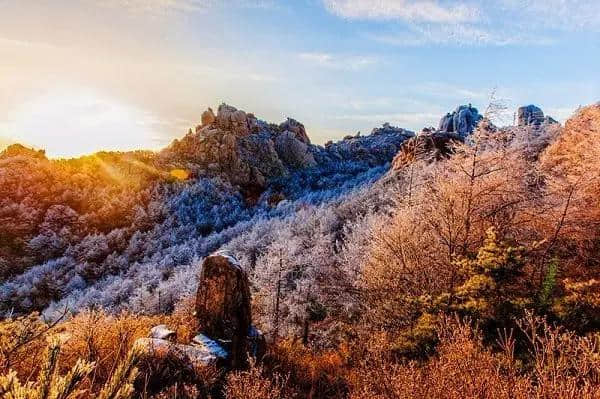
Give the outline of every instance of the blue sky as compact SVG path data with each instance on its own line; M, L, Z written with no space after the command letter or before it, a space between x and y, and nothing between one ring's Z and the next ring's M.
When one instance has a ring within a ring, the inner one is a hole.
M465 102L485 109L492 91L510 107L501 122L510 123L517 105L534 103L559 120L565 120L578 106L600 101L600 0L482 0L478 1L410 0L57 0L0 0L0 110L0 142L19 141L47 149L52 156L71 156L103 149L161 148L199 121L202 110L224 101L271 121L282 121L287 115L304 122L314 142L321 143L359 130L365 133L385 121L414 130L436 124L442 114Z

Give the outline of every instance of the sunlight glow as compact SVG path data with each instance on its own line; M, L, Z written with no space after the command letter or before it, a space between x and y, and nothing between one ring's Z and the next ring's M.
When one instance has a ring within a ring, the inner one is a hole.
M154 121L152 116L133 107L123 104L90 91L75 90L69 91L53 92L22 105L11 119L13 121L6 136L17 142L46 150L48 157L74 157L99 151L145 149L154 149L152 138L156 135L152 128Z

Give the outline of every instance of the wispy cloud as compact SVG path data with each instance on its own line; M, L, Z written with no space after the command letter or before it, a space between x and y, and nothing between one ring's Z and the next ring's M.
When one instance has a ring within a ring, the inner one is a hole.
M356 19L379 19L388 20L397 19L418 22L433 22L437 23L446 22L463 22L477 20L480 13L478 8L455 2L442 2L434 0L323 0L327 9L333 13L345 18Z
M520 23L540 27L549 27L561 30L569 31L590 29L596 31L600 30L600 1L596 0L499 0L499 8L514 12L521 16Z
M94 4L108 7L125 9L131 12L140 13L156 14L186 12L205 12L213 8L220 7L260 8L269 8L277 6L276 0L95 0Z
M367 32L366 36L382 43L400 46L419 46L428 44L445 45L451 44L462 45L492 45L496 46L519 45L548 45L556 43L549 30L569 31L584 30L600 31L600 0L499 0L480 2L466 0L322 0L324 7L333 14L346 19L379 21L391 24L391 29Z
M368 56L360 56L336 55L328 53L308 52L298 54L299 59L309 64L320 67L339 70L359 70L375 64L379 61L376 58Z
M488 27L480 27L462 24L453 24L451 25L412 25L403 30L384 33L366 33L365 36L378 42L396 46L413 47L430 44L441 45L480 46L490 45L497 46L522 45L536 45L541 46L553 44L555 42L552 38L539 35L532 35L516 32L495 31Z

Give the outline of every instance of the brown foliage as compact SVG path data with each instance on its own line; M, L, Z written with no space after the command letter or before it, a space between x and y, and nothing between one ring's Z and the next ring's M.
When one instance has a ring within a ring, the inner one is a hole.
M81 386L93 397L115 372L120 364L125 360L136 339L146 336L151 328L159 323L175 326L180 340L187 340L195 327L183 307L170 316L138 316L125 313L117 316L108 315L98 311L90 311L82 313L54 327L45 323L37 314L12 320L8 319L0 323L0 343L3 343L0 355L0 374L8 373L9 368L15 371L18 378L23 381L35 378L40 371L47 346L47 341L50 337L58 335L64 343L61 348L59 367L60 373L67 373L80 359L89 363L94 363L95 367L89 377L82 381ZM6 357L9 343L18 342L18 349L10 352L10 358Z
M289 394L285 394L286 379L277 374L267 376L263 367L252 363L248 371L240 371L232 373L228 376L224 391L226 399L280 399L293 397Z
M350 378L352 389L350 397L354 399L429 398L461 399L476 398L599 398L600 382L597 371L599 355L596 340L581 338L550 327L543 320L530 315L521 322L521 328L527 336L531 353L530 371L523 373L519 361L515 359L512 333L505 335L500 341L504 350L499 353L493 353L483 345L479 332L466 323L450 319L443 319L439 327L440 344L436 356L424 363L395 364L377 354L364 359L360 367L353 371Z

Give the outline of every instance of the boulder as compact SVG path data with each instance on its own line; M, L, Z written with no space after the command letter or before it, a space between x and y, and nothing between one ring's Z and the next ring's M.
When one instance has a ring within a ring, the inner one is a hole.
M250 134L250 129L247 116L244 111L238 110L234 107L224 103L219 106L216 118L216 122L219 127L224 130L227 130L234 133L238 136L245 136Z
M155 363L163 362L171 364L175 363L181 365L192 373L204 367L211 366L219 366L224 364L228 357L227 351L218 343L200 334L194 338L190 345L177 344L165 339L151 338L152 337L138 339L135 344L140 353L142 358Z
M136 389L140 392L144 392L150 395L155 394L163 390L165 386L178 385L182 383L205 384L205 376L210 375L217 369L226 365L227 353L218 343L199 340L188 345L177 344L166 340L154 338L140 338L135 343L135 347L139 354L140 360L137 367L140 372L135 382Z
M518 122L518 126L538 126L543 123L544 119L544 114L542 110L538 107L534 105L526 105L518 108L517 114Z
M559 123L549 116L545 116L541 108L540 108L532 104L525 106L519 107L517 113L517 125L520 127L525 127L529 126L538 127L544 124L554 124Z
M226 346L231 356L230 360L232 367L236 368L245 364L248 348L247 335L251 325L251 318L249 281L245 271L238 262L229 252L219 252L205 258L200 275L195 308L201 332L208 337Z
M477 109L470 104L468 105L462 105L456 108L452 113L448 113L440 119L438 131L445 133L455 133L464 138L473 132L482 118Z
M287 118L287 120L279 125L280 131L288 131L293 133L296 139L306 144L310 144L310 140L306 132L305 128L303 124L291 118Z
M176 334L165 325L158 325L151 329L148 338L140 338L134 343L141 356L140 367L144 382L151 391L158 391L165 382L175 378L189 382L202 382L202 376L209 367L236 369L246 366L248 355L260 361L266 352L266 341L263 333L251 324L250 293L247 274L232 254L222 251L206 257L202 265L195 305L195 314L199 323L199 331L189 344L176 343Z
M294 133L290 131L285 131L277 136L275 140L275 148L282 161L293 168L303 168L316 166L316 162L313 156L309 151L309 147L306 143L298 139L298 136Z
M149 338L163 340L170 340L175 339L176 335L175 331L171 330L165 325L160 325L153 327L150 331Z

